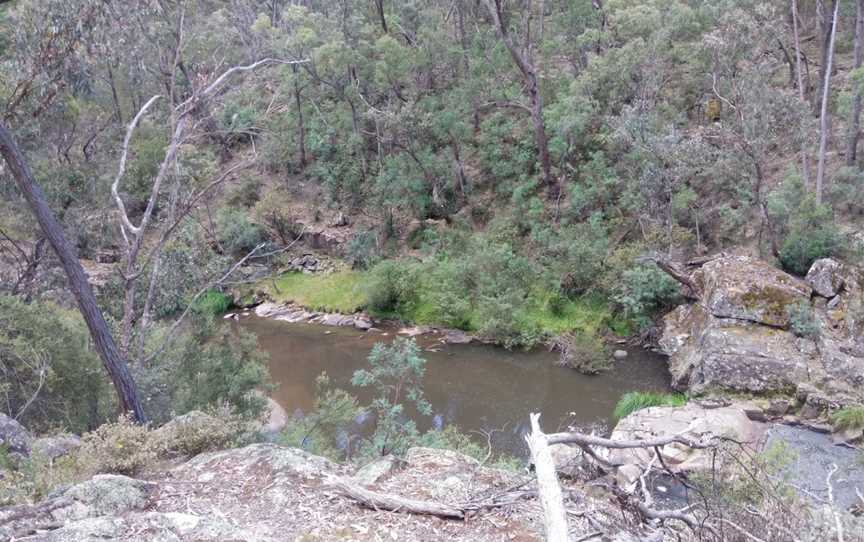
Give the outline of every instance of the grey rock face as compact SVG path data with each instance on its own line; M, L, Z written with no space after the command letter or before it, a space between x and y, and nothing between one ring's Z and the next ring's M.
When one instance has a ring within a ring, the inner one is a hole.
M73 435L57 435L57 436L37 438L33 443L32 452L40 455L45 458L52 460L67 455L80 447L82 443L80 437Z
M864 301L859 274L832 261L819 260L810 276L814 287L834 296L830 304L823 300L810 305L810 286L760 261L745 257L733 256L710 261L694 274L694 279L703 286L703 296L699 303L679 307L665 317L663 335L659 342L662 350L670 356L669 363L675 387L697 393L718 389L756 393L794 393L804 384L812 390L808 403L820 408L864 400ZM817 336L798 337L790 329L788 307L799 302L808 306L818 332ZM826 284L832 285L833 291L825 291ZM831 400L817 403L820 396Z
M812 291L807 284L761 261L744 256L729 256L708 262L694 274L694 280L703 287L702 302L711 314L719 318L732 318L777 327L788 327L789 323L786 307L801 301L808 302Z
M26 457L30 455L33 438L23 426L15 420L0 412L0 444L6 447L9 452Z
M832 298L838 294L843 286L844 282L842 275L842 265L835 260L828 258L815 261L807 273L805 281L812 287L814 292L823 297L828 298Z

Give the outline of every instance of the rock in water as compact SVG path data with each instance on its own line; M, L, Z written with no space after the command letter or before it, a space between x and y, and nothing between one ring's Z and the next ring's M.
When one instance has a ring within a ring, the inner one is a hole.
M627 358L628 356L628 352L624 350L615 350L614 354L613 352L613 357L617 360L622 360Z

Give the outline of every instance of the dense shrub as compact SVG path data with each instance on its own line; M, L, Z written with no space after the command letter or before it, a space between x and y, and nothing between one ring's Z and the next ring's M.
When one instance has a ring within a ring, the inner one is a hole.
M224 313L232 305L232 298L229 296L217 290L208 290L195 301L194 310L201 315L214 316Z
M406 261L398 260L387 260L380 263L373 268L364 287L370 309L383 313L409 313L416 302L416 291L418 278L414 265Z
M133 475L156 460L156 453L147 444L149 429L145 426L137 424L125 416L114 422L103 424L95 430L83 436L81 448L77 451L78 465L79 469L88 473L113 473Z
M34 431L61 426L68 430L78 432L89 426L97 425L111 412L113 396L99 359L90 347L90 340L87 328L77 312L64 309L50 303L34 302L27 304L14 297L0 296L0 366L2 373L0 380L0 392L3 396L3 410Z
M575 332L558 336L552 340L552 346L560 353L559 364L575 369L584 374L596 374L611 368L611 355L604 341L599 337L582 332Z
M650 323L652 318L657 312L674 304L679 299L679 290L674 280L653 265L638 265L623 272L618 292L615 296L615 300L622 308L626 316L634 320L641 327L647 327Z
M165 457L178 455L185 456L192 456L209 451L224 449L242 445L251 441L254 430L248 419L235 414L227 403L216 407L207 412L193 411L172 420L167 424L151 432L148 437L147 446L156 456Z
M779 259L782 266L788 272L799 275L805 275L813 263L818 259L832 256L839 250L840 242L840 235L834 222L830 208L816 204L811 195L804 198L797 210L789 219L788 232L784 239L779 252Z
M262 228L250 221L246 213L237 209L228 207L223 209L217 217L217 225L219 241L226 252L235 255L245 255L266 239Z
M359 232L351 238L346 247L345 256L346 259L353 269L366 269L372 266L378 258L378 254L377 237L373 231Z

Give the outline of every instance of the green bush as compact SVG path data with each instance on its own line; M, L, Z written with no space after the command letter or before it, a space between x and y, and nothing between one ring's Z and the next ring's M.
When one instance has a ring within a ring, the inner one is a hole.
M558 336L551 342L560 355L559 364L575 369L584 374L596 374L610 369L612 365L610 352L602 338L581 331Z
M220 315L228 310L233 302L231 297L221 292L214 290L208 290L196 300L193 308L196 312L203 315L212 316Z
M623 309L625 316L633 320L639 327L644 328L650 325L652 317L659 311L672 305L679 300L679 291L676 282L654 265L638 265L623 272L619 289L614 299Z
M372 269L364 286L368 307L375 312L386 314L391 313L407 314L411 311L416 300L416 291L418 278L413 264L399 260L388 260L380 263Z
M858 429L864 428L864 406L850 406L838 410L831 415L831 422L835 430Z
M234 255L245 255L265 240L265 234L261 227L250 221L246 212L232 208L224 208L217 217L217 226L219 241L226 253Z
M32 430L39 431L60 426L69 431L78 432L102 422L112 411L113 394L99 359L92 349L87 328L77 311L67 310L50 303L35 301L28 304L14 297L0 295L0 392L3 398L3 410Z
M786 312L789 318L791 329L796 336L815 339L820 333L819 322L815 319L812 308L808 302L804 301L800 301L786 307Z
M193 411L174 419L164 426L150 432L147 443L147 448L159 457L184 456L193 456L201 453L234 447L252 441L253 427L249 420L235 414L227 403L212 409L209 413Z
M76 454L79 469L87 473L114 473L128 475L133 475L141 471L145 467L154 463L156 459L156 453L147 445L149 430L146 426L136 424L130 418L122 417L115 422L106 423L82 437L82 445Z
M359 232L351 238L346 247L346 259L353 269L366 269L372 266L378 257L377 237L373 231Z
M687 400L686 396L679 394L675 394L648 392L630 392L623 395L616 405L613 414L614 420L620 420L633 413L646 408L658 406L682 406L686 404Z
M340 449L339 440L341 433L363 411L356 398L344 390L332 388L331 383L326 373L322 373L316 380L316 396L313 408L308 414L297 416L291 419L281 433L279 441L283 445L302 449L314 454L337 460L344 458L346 450Z
M779 252L779 260L784 270L801 276L806 275L815 260L832 256L840 249L840 236L833 219L831 209L826 206L816 204L812 196L807 196L790 219L788 232L784 239Z

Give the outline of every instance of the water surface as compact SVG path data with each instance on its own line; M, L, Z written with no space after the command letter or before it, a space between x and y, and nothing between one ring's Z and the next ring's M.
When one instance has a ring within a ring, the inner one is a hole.
M628 359L616 362L612 371L596 376L583 375L574 370L555 366L557 355L542 349L532 351L512 350L481 344L445 345L434 335L417 338L427 362L423 385L426 396L433 408L433 417L414 416L421 431L436 425L456 424L465 432L498 429L504 430L495 433L493 445L500 450L524 456L525 450L521 435L525 432L530 412L542 412L541 420L546 431L551 432L573 423L583 427L609 422L614 406L622 394L634 390L668 391L670 378L663 357L640 349L630 349ZM334 385L351 391L366 405L371 397L371 392L351 387L350 380L355 370L365 367L368 354L376 342L393 340L395 333L361 332L353 329L291 323L249 316L241 319L237 325L256 334L260 345L270 356L269 368L273 380L278 386L271 396L290 414L311 409L314 401L316 377L325 370Z

